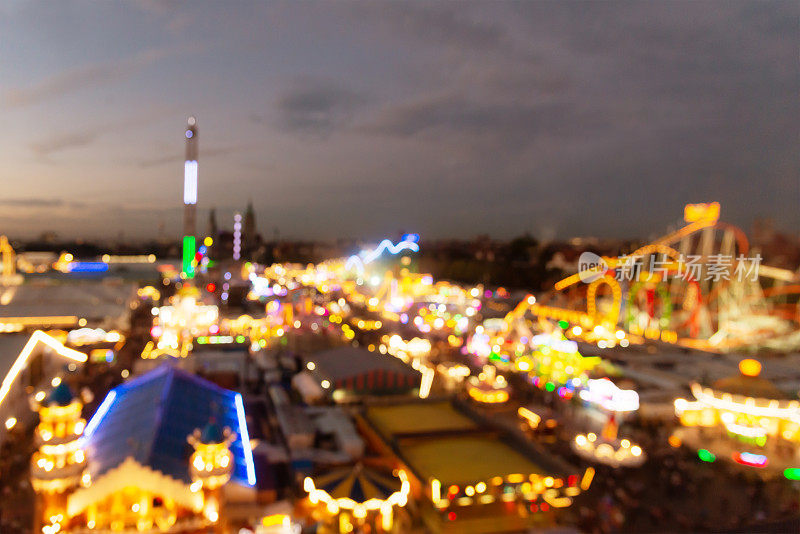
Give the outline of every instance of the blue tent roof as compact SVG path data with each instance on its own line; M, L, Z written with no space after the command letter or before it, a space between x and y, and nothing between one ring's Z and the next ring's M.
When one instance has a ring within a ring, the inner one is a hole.
M359 503L375 498L385 500L393 493L400 490L401 486L400 479L382 471L356 464L354 467L335 468L317 477L312 477L317 488L325 490L332 498L349 498Z
M186 438L197 429L204 429L212 415L221 427L230 427L238 435L231 447L235 463L233 478L244 483L255 484L255 474L251 453L243 444L243 439L248 439L243 406L240 395L177 368L165 364L110 391L86 427L85 436L89 465L94 478L122 463L127 457L131 457L139 463L179 480L190 483L189 458L194 449Z

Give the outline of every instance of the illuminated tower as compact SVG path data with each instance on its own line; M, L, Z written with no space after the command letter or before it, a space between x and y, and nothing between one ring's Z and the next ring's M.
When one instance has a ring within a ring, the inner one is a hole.
M234 216L233 247L233 259L238 261L241 257L242 241L242 217L240 213L235 213Z
M196 248L196 208L198 188L198 131L195 117L189 117L185 131L186 145L186 151L184 175L184 221L183 244L183 271L189 279L194 276L194 268L192 264Z
M33 403L41 419L36 430L36 438L40 448L32 455L31 466L31 475L32 485L37 495L37 504L35 532L54 533L63 529L62 525L65 521L67 498L80 484L86 467L86 460L84 452L81 448L81 439L86 423L81 417L83 404L72 392L66 383L60 382L41 403Z
M196 429L193 434L188 437L188 441L196 449L190 458L190 475L193 482L192 487L194 491L201 489L203 493L203 514L208 521L215 524L217 532L225 532L226 526L223 516L222 487L230 480L234 462L233 456L229 448L236 438L236 434L232 432L228 428L222 429L212 418L203 430Z

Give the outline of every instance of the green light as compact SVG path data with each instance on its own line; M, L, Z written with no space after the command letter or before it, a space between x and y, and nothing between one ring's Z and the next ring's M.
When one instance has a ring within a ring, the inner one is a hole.
M184 236L183 241L183 255L182 257L183 271L189 279L194 277L194 268L192 264L195 254L195 236Z
M197 340L198 344L207 344L208 340L206 337L202 336L200 337L198 337Z
M783 473L785 477L786 478L790 480L800 480L800 468L786 468Z
M710 463L716 461L716 456L711 452L706 449L698 449L698 455L699 459L705 462L709 462Z
M241 335L237 335L235 339L236 343L244 343L245 339L245 336Z
M545 386L545 389L549 392L553 392L555 389L555 385L551 382L547 382Z
M567 329L569 325L570 324L566 321L564 320L560 320L559 319L558 324L561 329Z

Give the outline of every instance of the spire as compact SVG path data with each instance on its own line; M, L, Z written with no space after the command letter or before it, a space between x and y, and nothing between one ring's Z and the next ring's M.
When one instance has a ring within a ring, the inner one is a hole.
M243 238L243 243L245 252L248 256L254 252L256 245L257 232L256 227L255 214L252 202L252 198L248 202L246 212L244 217Z
M212 208L209 213L208 231L208 235L212 237L212 239L217 239L218 229L216 217L215 208Z

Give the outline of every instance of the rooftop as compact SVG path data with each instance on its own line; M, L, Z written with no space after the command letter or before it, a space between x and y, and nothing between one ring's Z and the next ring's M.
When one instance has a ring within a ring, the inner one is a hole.
M35 282L13 287L4 302L0 307L0 317L32 317L73 316L99 319L107 317L118 317L128 312L128 302L135 293L135 285L131 283L124 283L112 281L97 281L84 280L61 283L53 283Z
M193 449L186 439L196 429L204 429L212 416L221 427L228 427L238 435L230 447L235 459L233 478L245 483L255 484L255 475L241 396L237 393L218 387L212 383L169 365L165 364L112 390L97 410L86 429L87 453L93 479L122 463L127 457L131 457L141 464L181 481L190 482L189 459Z

